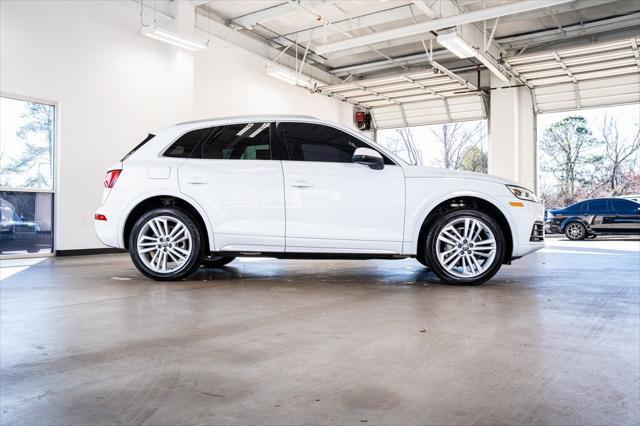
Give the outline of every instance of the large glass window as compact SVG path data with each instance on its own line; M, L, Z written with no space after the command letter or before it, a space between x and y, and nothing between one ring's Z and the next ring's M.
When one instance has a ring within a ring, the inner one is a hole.
M49 104L4 97L0 97L0 255L31 253L49 253L53 250L52 225L54 174L55 107Z
M298 161L335 162L351 163L355 149L361 147L372 148L357 138L347 133L333 127L321 125L305 123L280 123L278 126L279 133L284 136L291 161ZM385 156L385 164L395 164L389 159Z

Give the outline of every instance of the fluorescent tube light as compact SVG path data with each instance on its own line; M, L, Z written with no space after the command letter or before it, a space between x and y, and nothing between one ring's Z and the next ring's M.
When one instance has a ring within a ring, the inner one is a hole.
M481 53L469 44L455 32L441 35L437 36L437 42L454 54L460 58L475 58L479 61L501 80L506 83L510 81L508 77L503 74L498 67L498 64L489 57Z
M202 50L208 47L207 43L197 40L188 38L169 30L157 27L143 27L141 31L142 35L179 47L192 51Z
M470 45L463 39L457 35L457 33L453 32L446 34L437 36L437 42L454 54L460 58L467 58L474 57L478 54L477 50Z
M288 68L282 66L276 65L267 66L267 74L282 81L284 81L290 84L304 87L310 89L315 85L318 86L323 86L324 84L303 74L298 77L298 73Z

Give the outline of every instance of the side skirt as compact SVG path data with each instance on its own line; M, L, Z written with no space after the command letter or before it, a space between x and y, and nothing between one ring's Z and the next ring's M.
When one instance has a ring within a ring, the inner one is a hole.
M212 252L211 255L229 257L265 257L281 259L298 259L353 260L382 259L403 259L415 257L410 255L398 255L367 253L308 253L304 252L298 253L272 252L245 252L223 251L221 252Z

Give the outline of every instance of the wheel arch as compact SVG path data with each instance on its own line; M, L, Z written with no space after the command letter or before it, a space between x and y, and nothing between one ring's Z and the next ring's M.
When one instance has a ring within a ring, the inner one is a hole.
M175 207L183 210L192 216L203 233L208 238L204 238L206 253L211 251L215 248L211 224L208 217L202 208L196 202L181 195L177 195L173 193L168 192L159 194L149 195L135 201L131 204L120 227L119 238L122 238L121 246L128 249L129 237L131 231L136 221L145 213L155 208L170 207Z
M415 253L420 258L424 258L425 245L421 243L425 240L430 227L438 217L447 212L458 209L469 208L474 208L492 217L497 222L504 234L507 247L504 253L504 257L501 263L509 264L513 255L514 245L517 237L512 230L513 228L508 217L508 213L498 207L496 202L475 194L465 194L456 196L450 196L446 199L437 201L424 213L420 228L415 239Z
M562 232L565 232L566 227L569 223L574 222L578 222L584 226L586 231L588 232L590 230L590 226L588 222L583 219L583 218L575 216L571 216L563 220L560 225Z

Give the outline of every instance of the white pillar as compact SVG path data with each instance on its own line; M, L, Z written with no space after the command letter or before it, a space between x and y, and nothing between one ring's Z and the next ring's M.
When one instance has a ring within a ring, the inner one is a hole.
M535 115L530 90L526 87L515 87L517 88L496 89L491 91L489 126L489 174L511 179L528 188L536 191L537 163ZM496 86L500 85L496 81Z

